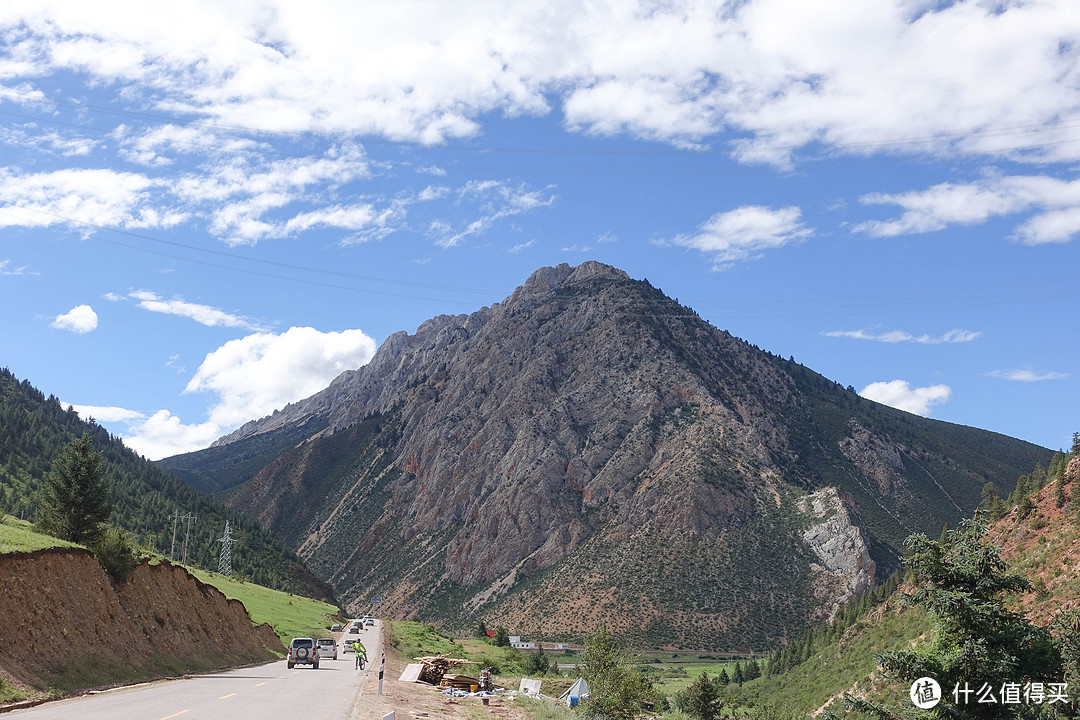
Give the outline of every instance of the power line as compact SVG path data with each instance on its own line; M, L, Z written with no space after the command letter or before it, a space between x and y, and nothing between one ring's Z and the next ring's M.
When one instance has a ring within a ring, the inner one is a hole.
M169 240L123 229L71 218L41 209L21 206L9 206L0 210L20 210L29 211L52 217L67 223L126 236L159 244L230 259L290 270L359 281L491 297L492 292L478 289L379 277L289 263L254 257ZM231 267L160 252L121 243L112 242L112 244L162 255L173 258L243 272L253 272ZM325 285L342 289L349 289L378 294L393 294L351 287ZM261 274L267 277L319 284L295 278ZM432 299L401 295L395 296L415 299Z

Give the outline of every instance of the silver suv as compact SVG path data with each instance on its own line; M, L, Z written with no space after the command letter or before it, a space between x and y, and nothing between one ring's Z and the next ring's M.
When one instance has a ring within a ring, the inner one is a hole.
M319 666L319 653L314 638L306 637L308 638L295 638L291 641L288 652L287 661L287 666L290 670L297 664L308 664L317 670Z
M338 660L338 652L336 642L333 638L321 638L317 640L317 648L320 659L329 659Z

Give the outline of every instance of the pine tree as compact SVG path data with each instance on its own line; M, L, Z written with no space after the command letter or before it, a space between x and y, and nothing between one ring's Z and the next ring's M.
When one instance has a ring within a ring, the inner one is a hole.
M1064 474L1060 474L1054 481L1055 495L1055 505L1058 509L1064 507L1068 500L1064 485Z
M92 545L100 538L111 513L111 507L108 500L108 486L101 464L102 454L94 451L89 433L85 433L75 440L54 460L51 471L46 475L39 503L37 522L43 532L71 542Z
M676 704L679 709L696 720L716 720L721 714L722 704L719 690L717 685L707 677L703 670L701 676L675 697Z
M542 675L546 674L550 668L550 661L541 648L537 648L535 652L529 654L526 661L525 670L526 674L531 676Z
M590 714L615 720L632 720L642 713L643 702L652 694L652 684L649 680L630 665L624 653L619 650L614 635L603 626L588 640L579 670L589 684L590 692L588 703Z
M908 557L905 562L919 588L909 598L915 605L925 608L935 618L935 633L929 644L910 650L885 652L879 660L887 676L909 683L925 675L937 680L943 690L988 679L1051 678L1059 676L1062 660L1047 630L1034 625L1005 606L1006 596L1032 587L1024 577L1008 572L998 548L984 542L986 526L977 520L964 520L956 530L950 531L945 543L930 541L924 534L907 538ZM957 705L944 701L930 712L935 718L991 718L1020 716L1022 707L973 703ZM844 697L851 708L879 716L878 708L858 698Z
M737 662L734 670L732 678L732 682L733 682L740 686L745 682L745 676L741 664Z

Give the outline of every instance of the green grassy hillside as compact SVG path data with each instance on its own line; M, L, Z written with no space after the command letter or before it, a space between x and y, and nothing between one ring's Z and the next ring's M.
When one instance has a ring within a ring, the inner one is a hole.
M224 576L217 573L191 568L190 572L203 582L214 586L228 598L241 600L256 626L265 622L270 625L282 640L286 647L293 637L327 637L332 623L345 622L338 608L326 602L260 586L254 583Z
M0 554L15 552L31 552L37 550L55 547L81 547L79 545L36 532L31 523L5 514L0 514Z

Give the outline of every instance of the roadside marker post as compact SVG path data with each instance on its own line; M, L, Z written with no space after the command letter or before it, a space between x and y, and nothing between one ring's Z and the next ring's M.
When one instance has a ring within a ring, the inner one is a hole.
M381 696L383 695L383 681L385 666L385 653L382 653L379 673L378 678L378 695Z

